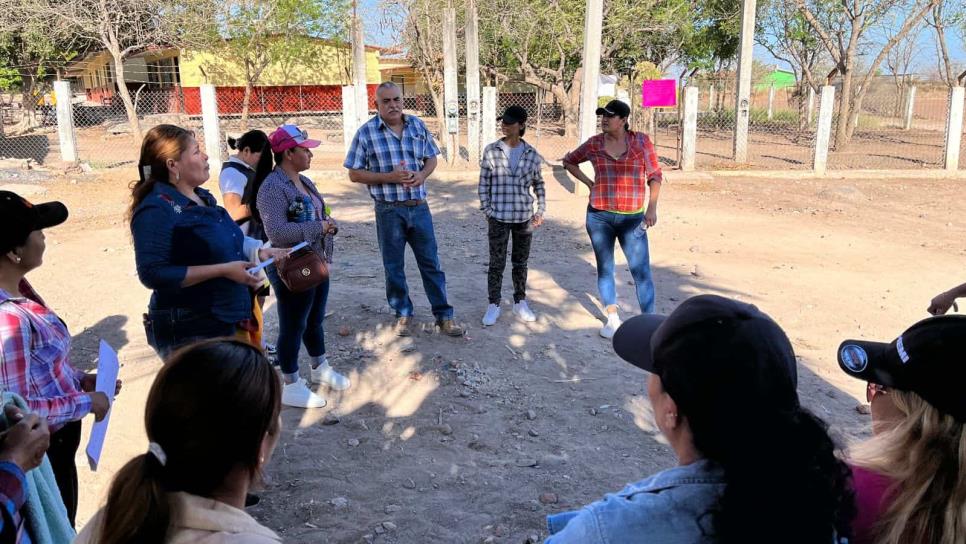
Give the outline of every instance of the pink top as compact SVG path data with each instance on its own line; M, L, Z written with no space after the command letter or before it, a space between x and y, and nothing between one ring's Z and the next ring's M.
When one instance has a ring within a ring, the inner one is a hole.
M851 465L857 512L852 525L853 535L852 543L859 544L874 544L874 527L890 504L892 499L888 490L893 483L888 477L861 467Z

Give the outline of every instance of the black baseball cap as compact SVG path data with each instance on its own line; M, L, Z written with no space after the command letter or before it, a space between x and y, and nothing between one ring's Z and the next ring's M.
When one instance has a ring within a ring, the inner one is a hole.
M966 393L962 390L966 379L966 315L948 315L928 318L918 322L890 343L858 340L846 340L840 344L837 357L840 367L850 376L890 388L916 393L939 411L951 415L960 422L966 422Z
M725 391L732 389L731 396L742 395L735 402L748 402L768 399L770 405L797 407L797 363L793 348L785 333L776 322L753 305L715 295L699 295L683 301L669 316L651 315L637 315L622 324L613 336L613 345L617 355L639 368L658 375L668 390L688 391L692 397L707 391Z
M58 225L66 221L68 214L67 208L61 202L51 202L35 205L26 200L15 193L8 191L0 191L0 254L6 253L23 244L31 232Z
M612 116L616 116L622 118L627 118L630 114L630 107L623 101L615 99L610 101L604 108L597 108L595 112L597 116L605 115Z
M528 115L526 109L520 106L514 105L506 108L503 113L498 119L508 124L523 123L528 119Z

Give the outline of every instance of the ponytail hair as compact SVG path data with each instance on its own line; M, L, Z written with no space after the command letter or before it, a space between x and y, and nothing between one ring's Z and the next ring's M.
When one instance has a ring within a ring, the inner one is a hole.
M142 142L138 166L138 180L132 184L132 200L128 213L129 220L133 215L134 211L147 195L151 193L158 182L170 183L167 161L172 160L177 161L188 148L194 139L194 133L184 128L168 124L163 124L154 127L146 134Z
M661 386L677 405L678 413L686 419L696 449L705 458L723 469L726 488L717 503L705 516L710 516L711 537L722 544L773 542L778 534L782 542L791 544L832 543L834 538L850 537L854 507L848 466L837 457L835 444L828 434L826 424L800 405L797 393L796 359L791 344L774 321L775 336L760 336L744 342L737 325L728 321L714 329L702 329L702 336L690 340L721 348L711 351L701 348L700 371L695 371L693 365L667 364L660 375Z
M98 544L162 544L174 515L166 493L181 492L208 498L224 486L230 473L238 467L243 467L253 482L258 481L262 443L267 436L277 436L280 430L279 423L281 384L271 365L257 348L243 341L227 338L204 341L188 346L174 353L158 374L147 398L145 420L148 439L163 450L163 454L145 453L128 462L118 473L111 484L106 505L96 531Z
M269 138L262 130L250 130L238 138L228 137L227 142L230 149L240 151L247 148L254 152L263 152L269 147Z

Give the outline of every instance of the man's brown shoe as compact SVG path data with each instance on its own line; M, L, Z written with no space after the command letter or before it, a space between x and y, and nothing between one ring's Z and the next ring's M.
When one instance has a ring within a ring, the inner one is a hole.
M444 319L440 320L437 320L437 325L442 333L454 337L462 337L464 334L464 330L456 324L453 319Z
M411 322L412 318L408 316L399 316L396 320L394 327L395 333L397 336L404 337L408 337L412 335L411 328Z

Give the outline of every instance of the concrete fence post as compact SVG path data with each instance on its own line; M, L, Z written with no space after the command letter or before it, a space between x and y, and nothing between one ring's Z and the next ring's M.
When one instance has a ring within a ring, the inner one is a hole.
M715 90L715 85L712 83L709 87L708 96L708 111L715 111L715 101L716 97Z
M219 171L223 160L222 153L222 142L219 123L219 116L215 86L210 84L202 84L200 88L200 93L202 110L203 130L205 142L205 150L208 157L210 172L215 173Z
M343 86L342 89L343 141L346 154L358 128L357 123L356 98L354 86Z
M696 144L696 127L698 103L698 88L689 86L685 90L684 102L682 151L681 168L684 171L693 171L695 168Z
M807 123L810 125L814 120L815 98L815 90L810 85L808 89L807 114Z
M813 166L815 174L823 176L827 173L827 164L828 154L831 136L831 131L834 103L835 88L832 86L822 86L821 93L818 122L816 132Z
M905 107L903 130L911 130L913 120L915 103L915 99L917 87L915 86L911 86L908 91L907 101Z
M484 146L496 141L496 118L497 96L495 87L483 87L482 100L482 145Z
M774 102L776 90L774 84L771 84L769 88L768 100L767 109L767 119L772 121L773 117Z
M944 165L945 170L950 171L956 171L959 167L961 143L963 130L964 110L966 91L965 87L958 86L950 88L949 97L949 115L946 127Z
M54 81L54 87L56 102L56 111L60 148L61 160L65 162L76 162L78 159L72 105L71 99L72 95L69 81Z

